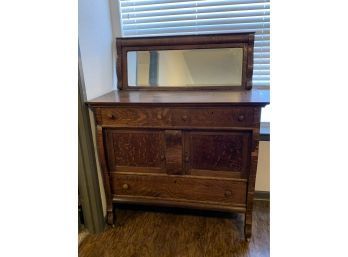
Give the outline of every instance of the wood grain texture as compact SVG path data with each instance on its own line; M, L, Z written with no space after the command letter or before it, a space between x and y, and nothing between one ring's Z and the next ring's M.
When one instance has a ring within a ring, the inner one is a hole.
M107 193L108 203L108 219L112 219L111 202L151 203L157 205L179 206L197 208L217 210L236 210L237 205L239 211L246 211L245 228L245 235L247 240L251 235L252 219L251 215L256 173L261 106L199 106L195 109L185 103L178 106L170 106L162 104L162 107L155 107L156 112L148 111L153 109L140 104L135 107L94 106L95 115L103 116L103 110L108 116L118 109L131 109L130 113L140 113L133 121L136 127L132 128L126 123L132 123L129 119L124 124L120 123L120 128L114 125L105 126L103 117L99 125L99 131L106 130L105 134L99 132L101 138L98 142L103 162L109 161L105 173L106 187L112 185L112 194ZM229 183L228 178L246 179L248 186L238 187L236 191L224 189L226 195L232 194L228 208L222 204L226 202L219 190L223 189L222 184ZM154 112L157 119L164 121L169 117L169 123L168 128L156 127L143 128L143 120L154 116ZM201 176L202 179L209 178L225 178L226 181L203 185L187 175ZM110 178L109 171L118 172L128 172L130 177L126 180ZM172 183L172 174L180 174L185 181L183 188ZM184 126L179 129L174 125L178 123L175 119L178 115L186 124L195 121L191 127ZM141 181L133 181L135 173L152 174L154 177L147 177ZM237 117L241 122L250 120L250 126L233 127ZM121 194L120 190L125 183L129 194ZM220 125L226 123L226 128L214 127L211 119ZM166 178L156 178L155 174L168 174ZM248 113L247 115L240 118L241 113ZM128 179L132 182L133 186L129 187ZM107 157L104 152L105 147L107 151ZM151 113L148 116L141 113ZM220 185L220 189L215 187Z
M122 72L122 65L121 67L122 59L122 55L120 54L116 54L116 62L117 80L117 85L118 89L121 89L122 81L123 81ZM122 51L122 41L118 40L116 40L116 53L121 53Z
M229 127L233 126L237 127L242 126L252 126L254 122L253 112L252 108L248 107L236 107L232 108L230 107L208 108L207 107L203 108L196 107L194 108L173 108L168 112L172 114L171 116L172 124L173 126L208 127Z
M190 174L194 174L195 170L205 170L208 175L210 171L220 171L221 174L230 172L229 171L241 173L246 173L247 169L249 153L249 145L251 136L251 132L209 131L194 131L186 133L189 135L184 138L189 142L185 143L187 146L187 155L189 156L188 169Z
M248 181L247 198L247 207L245 217L245 225L244 229L245 239L250 240L252 232L252 217L254 197L255 187L256 175L258 159L259 137L260 128L259 123L257 127L253 129L252 151L251 153L250 160L251 158L250 164L250 168ZM261 114L261 108L255 108L254 115L256 120L260 120Z
M151 126L155 127L160 126L170 125L170 120L167 114L167 111L163 110L163 108L135 108L120 107L116 108L100 108L101 116L101 120L98 121L105 125L111 125L119 127L127 125L128 126L142 127L145 126Z
M147 46L151 45L155 46L156 45L161 46L174 45L178 45L179 42L185 45L196 44L219 43L217 44L226 43L239 43L248 42L252 39L249 37L250 33L237 33L229 34L218 34L196 35L194 37L182 36L167 36L145 37L147 38L141 37L135 37L124 39L126 38L119 38L115 41L118 41L118 45L123 46Z
M188 200L178 199L162 199L150 197L140 196L133 196L124 195L120 196L113 196L113 202L117 204L141 204L145 206L169 207L178 208L185 208L193 210L208 211L219 211L229 213L233 212L241 213L245 213L246 209L245 205L236 205L238 204L228 205L222 204L218 202L204 202Z
M248 240L251 236L252 224L253 201L258 151L260 116L261 108L269 103L269 88L251 88L252 66L252 55L254 39L253 33L236 34L148 38L130 38L117 40L117 59L118 85L121 89L127 89L127 52L139 50L243 47L243 87L226 90L226 87L212 88L208 87L174 91L175 87L161 91L156 88L145 88L157 91L124 90L111 92L88 102L94 113L98 127L98 150L106 187L108 203L108 220L112 219L112 203L136 203L188 208L233 211L240 211L245 213L244 235ZM175 255L171 254L167 256L190 256L182 252ZM162 254L156 255L147 255L142 252L139 256L166 256ZM200 256L210 256L205 252L200 252ZM132 256L138 256L136 252Z
M183 174L183 155L182 144L183 146L182 139L182 132L179 130L166 130L165 133L165 146L166 150L165 158L166 168L167 174Z
M110 181L112 193L119 198L122 196L145 197L149 197L155 200L165 200L169 201L174 200L187 200L193 202L205 203L207 206L210 203L218 203L228 205L237 205L242 206L245 204L246 190L247 184L241 181L191 178L193 177L177 176L160 176L154 175L150 176L142 175L131 175L111 173L111 181Z
M158 107L148 107L140 108L134 107L132 108L128 107L108 108L106 107L98 109L101 114L97 122L104 125L112 125L116 127L128 126L129 127L142 127L146 126L157 127L166 127L170 126L175 127L238 127L253 126L254 122L254 113L252 107L219 107L213 108L203 107L187 107L183 108L177 107L168 108Z
M253 64L254 58L253 54L254 44L254 34L249 34L248 36L249 38L247 46L246 45L247 51L244 51L244 54L245 52L247 56L246 57L247 61L246 62L246 69L244 70L246 74L246 84L245 86L247 90L253 89L252 88L252 79L248 79L251 78L252 78L253 72Z
M165 91L125 91L115 90L94 99L88 101L88 105L101 107L102 106L120 106L124 105L128 107L133 105L152 106L159 105L163 107L163 103L167 106L172 106L178 104L186 104L186 106L192 106L194 107L219 105L217 106L225 105L232 106L230 105L245 106L264 106L270 103L270 93L268 88L254 88L250 90L231 91L229 90L215 91L173 91L169 92Z
M127 208L117 209L116 215L117 219L115 228L111 228L104 232L97 235L88 235L79 247L79 257L270 257L269 242L269 202L265 201L255 201L254 205L253 220L253 235L250 242L246 243L243 239L243 214L229 214L185 211L179 209L173 210L146 208Z
M109 165L111 171L124 170L135 170L147 172L164 172L164 133L160 130L146 130L142 129L138 130L108 129L106 136L107 140L106 144L108 149Z

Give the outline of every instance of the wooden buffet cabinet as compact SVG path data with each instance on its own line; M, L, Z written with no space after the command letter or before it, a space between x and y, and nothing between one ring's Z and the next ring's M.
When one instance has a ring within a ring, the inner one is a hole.
M261 108L269 102L269 89L258 89L246 90L245 88L216 90L211 88L204 90L167 90L131 90L122 87L116 90L88 102L89 107L93 110L97 129L97 146L107 201L107 223L114 224L113 203L133 203L149 205L192 208L210 210L245 213L245 239L251 238L253 199L258 156L258 150ZM122 60L118 59L118 73L125 76L119 76L119 84L126 76ZM182 40L188 37L182 37L174 45L182 45ZM249 40L251 35L247 34L244 39ZM118 54L123 51L118 44ZM162 44L169 43L164 39ZM148 39L150 44L154 39Z

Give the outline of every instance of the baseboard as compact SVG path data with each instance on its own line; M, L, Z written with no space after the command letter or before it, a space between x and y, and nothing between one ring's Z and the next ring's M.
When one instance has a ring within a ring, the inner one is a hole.
M270 201L270 192L268 191L255 191L254 198L254 200L259 200Z
M260 141L270 141L270 123L268 122L261 122L260 127Z
M88 230L86 229L82 229L84 230L79 231L78 236L78 247L82 242L89 234Z

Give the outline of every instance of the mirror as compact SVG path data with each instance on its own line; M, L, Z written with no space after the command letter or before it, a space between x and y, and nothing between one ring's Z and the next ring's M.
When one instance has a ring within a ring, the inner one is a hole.
M198 49L178 50L135 51L127 52L128 87L180 87L223 86L242 86L243 62L243 47L237 47L233 48Z

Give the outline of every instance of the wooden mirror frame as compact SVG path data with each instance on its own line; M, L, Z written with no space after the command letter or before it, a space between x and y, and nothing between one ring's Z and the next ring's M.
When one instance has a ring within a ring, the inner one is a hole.
M121 90L210 90L243 89L250 90L252 87L253 61L254 33L235 33L233 34L218 34L200 35L178 36L147 37L129 38L116 38L117 60L117 66L118 88ZM237 48L235 47L243 48L243 58L242 81L242 86L204 86L182 87L170 87L158 86L154 87L142 86L128 86L127 53L130 51L173 50L203 49L226 48Z

